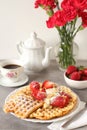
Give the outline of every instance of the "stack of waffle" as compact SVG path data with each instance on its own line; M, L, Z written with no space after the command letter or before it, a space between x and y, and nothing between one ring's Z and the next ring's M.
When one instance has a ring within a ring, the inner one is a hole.
M32 97L30 89L30 88L29 84L28 86L25 86L19 89L18 89L12 93L11 93L9 97L7 97L7 98L4 105L3 109L5 113L10 113L10 112L15 114L17 117L25 119L27 118L31 118L38 119L47 120L57 118L65 115L69 113L76 105L77 101L77 97L75 93L70 89L65 86L60 86L59 88L60 90L60 87L62 92L68 93L71 97L70 101L69 102L66 106L62 108L56 107L50 105L50 100L52 97L52 93L50 97L49 95L51 94L48 94L46 98L44 99L46 100L38 100ZM56 84L56 88L55 90L58 91L61 91L59 90L58 90L58 86ZM54 90L52 91L56 92Z

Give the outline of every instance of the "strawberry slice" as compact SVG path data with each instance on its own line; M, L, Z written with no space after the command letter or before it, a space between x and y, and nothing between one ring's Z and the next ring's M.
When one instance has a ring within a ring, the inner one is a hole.
M64 96L64 99L65 97L67 104L71 98L72 97L68 94L64 92L61 92L60 95Z
M45 97L46 99L46 93L44 92L39 91L37 94L36 99L39 100L44 100Z
M39 82L35 81L32 81L30 84L30 89L32 92L37 91L39 91L40 87L40 86Z
M32 97L35 98L36 98L38 91L35 91L31 92Z
M58 107L63 108L64 107L66 103L65 104L66 101L64 97L60 96L57 97L51 101L51 105L54 107Z
M39 91L35 94L33 94L33 97L37 100L44 100L45 97L46 99L46 93L41 91Z
M70 100L71 96L70 95L64 92L61 92L60 95L68 97Z
M63 108L63 107L67 106L67 103L68 105L70 98L69 100L68 96L58 96L52 100L51 103L52 106L57 107Z
M46 92L45 88L42 88L41 90L42 92Z
M54 87L54 83L48 80L45 80L42 85L42 88L49 89L49 88L53 88Z

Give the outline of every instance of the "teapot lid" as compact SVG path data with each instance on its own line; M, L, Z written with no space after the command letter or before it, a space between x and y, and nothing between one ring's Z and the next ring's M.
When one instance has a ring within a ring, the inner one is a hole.
M45 46L45 42L37 37L37 34L34 32L32 32L29 39L28 39L24 42L24 46L27 48L33 48L31 49L36 48L40 48L44 46Z

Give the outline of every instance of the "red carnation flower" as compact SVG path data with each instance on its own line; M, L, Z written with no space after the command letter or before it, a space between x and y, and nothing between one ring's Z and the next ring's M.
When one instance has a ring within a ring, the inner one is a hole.
M64 26L66 23L66 21L64 17L65 13L64 15L64 11L60 11L62 10L58 11L54 14L55 26Z
M79 10L83 10L87 9L87 0L73 0L73 5Z
M61 4L61 7L64 9L66 9L67 6L73 6L73 0L63 0Z
M79 16L80 15L82 19L82 25L83 27L87 27L87 12L80 12Z
M64 17L67 22L72 20L76 18L77 14L77 13L76 9L72 6L66 6L66 8L64 10Z
M55 21L53 17L54 16L50 17L48 21L46 21L47 27L49 28L53 28L55 25Z
M55 27L59 33L60 39L60 49L58 50L62 50L55 56L57 56L59 61L59 65L65 69L69 66L72 65L74 65L76 62L73 52L74 51L73 48L74 43L73 40L77 33L83 29L83 28L87 27L87 0L60 0L62 1L56 0L36 0L35 4L37 9L39 6L43 8L48 15L49 17L47 21L46 22L48 28L52 28ZM78 20L80 16L82 20L78 25Z
M55 26L62 26L66 24L66 22L64 18L64 11L58 11L55 13L54 14L52 17L50 17L48 21L46 21L48 29L49 28L53 28Z
M36 0L35 3L35 8L37 8L41 5L45 7L44 8L46 7L47 9L46 5L47 6L53 9L54 8L56 7L55 0Z

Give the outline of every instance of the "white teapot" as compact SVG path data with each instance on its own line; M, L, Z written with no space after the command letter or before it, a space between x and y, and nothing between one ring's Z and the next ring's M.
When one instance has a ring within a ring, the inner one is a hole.
M24 42L19 42L17 45L17 49L20 55L20 59L24 67L30 71L34 72L38 72L49 66L50 62L50 56L49 58L50 54L50 51L52 47L48 47L45 52L45 42L38 38L37 39L37 34L34 32L35 33L31 33L30 38Z

